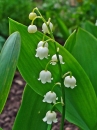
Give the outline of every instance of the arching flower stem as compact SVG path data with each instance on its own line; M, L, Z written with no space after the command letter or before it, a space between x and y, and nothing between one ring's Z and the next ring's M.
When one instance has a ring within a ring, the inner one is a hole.
M55 60L50 60L46 65L45 69L46 71L49 65L52 61L55 62L59 62L57 60L53 61Z
M61 103L63 102L58 102L56 103L52 106L51 111L53 111L56 105L61 104L62 106L65 105Z
M50 39L45 40L43 46L45 46L45 43L49 41L53 41L54 43L54 40L50 38Z
M41 16L37 16L32 20L31 24L33 25L33 23L37 18L41 19Z
M50 28L47 23L46 20L45 20L40 12L37 7L33 9L33 13L36 9L37 12L40 16L43 21L46 25L49 31L50 31ZM49 18L49 20L48 23L50 20Z
M46 35L44 33L43 36L42 41L44 41Z
M70 75L71 78L72 76L72 72L70 71L66 73L61 77L64 78L68 75Z
M61 88L61 84L62 83L58 82L56 83L55 83L51 90L53 93L53 89L55 88L55 86L59 85Z

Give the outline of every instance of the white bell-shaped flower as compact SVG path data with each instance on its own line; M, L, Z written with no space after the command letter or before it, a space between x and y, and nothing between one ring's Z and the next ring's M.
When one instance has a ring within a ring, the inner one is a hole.
M42 70L39 75L39 79L37 80L41 80L41 81L44 85L46 82L51 83L51 79L52 81L53 79L51 76L51 72L47 70Z
M30 33L34 33L38 30L37 29L36 25L29 25L28 28L28 32Z
M43 22L42 29L43 33L46 33L44 34L48 33L49 35L49 31L47 25L44 23ZM53 28L53 25L50 21L49 25L51 32ZM48 22L47 21L47 23L48 23Z
M41 46L37 48L36 51L36 55L35 56L40 58L41 60L45 58L48 58L48 53L49 51L47 47L45 47Z
M47 94L45 95L44 96L43 102L52 103L56 103L56 100L58 100L58 97L56 97L56 93L54 92L48 91L50 92L45 93Z
M57 121L58 121L56 117L56 113L53 111L48 111L46 114L46 115L43 119L44 122L47 122L47 124L52 124L52 122L57 123Z
M32 20L37 16L37 14L33 12L32 11L29 15L29 19Z
M69 87L73 89L75 86L76 88L76 81L75 77L71 76L66 76L64 80L64 83L65 87L69 88Z
M56 65L57 61L57 56L58 55L54 54L51 59L52 60L50 64L55 65ZM59 56L60 64L64 64L63 59L63 58L60 54Z
M48 45L47 41L44 45L44 42L46 41L40 41L37 46L37 48L43 46L43 43L45 48L46 46L48 49Z

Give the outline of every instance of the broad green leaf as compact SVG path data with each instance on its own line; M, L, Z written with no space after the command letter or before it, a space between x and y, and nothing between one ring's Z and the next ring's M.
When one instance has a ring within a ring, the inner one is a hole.
M89 32L97 38L97 26L96 26L92 23L90 21L86 21L83 28Z
M83 29L79 29L75 35L75 33L70 36L72 37L68 39L70 40L67 40L65 47L66 48L68 49L77 60L81 65L84 69L85 71L88 75L92 83L96 93L97 95L97 82L96 78L97 72L97 39L92 35L84 30ZM73 38L74 36L75 41L71 43L70 39Z
M76 42L76 31L74 31L67 40L65 44L65 47L71 54L72 50L72 49ZM66 43L70 42L69 43L69 44Z
M20 50L20 36L18 32L13 33L9 38L8 38L3 47L0 54L0 113L1 113L7 98L10 88L14 74L16 67L17 62Z
M5 40L1 35L0 38L0 52L4 44Z
M68 29L63 21L59 18L55 19L57 20L57 23L59 27L61 33L62 33L64 40L65 40L69 37L69 33Z
M84 71L80 65L70 53L63 47L57 43L56 44L58 45L56 46L60 48L60 54L63 56L65 63L66 64L62 65L63 74L68 71L72 71L73 75L76 77L77 81L77 87L73 90L67 88L65 89L66 97L66 119L77 125L81 128L85 130L93 130L94 125L95 126L97 119L97 114L96 112L97 108L97 104L96 95L92 85L89 79ZM22 40L21 50L18 65L18 67L22 75L31 88L37 93L43 96L47 91L51 90L51 88L54 84L54 83L59 81L60 72L59 72L57 64L56 66L49 65L48 70L50 70L54 79L52 83L49 83L43 84L39 81L37 80L39 76L39 72L44 69L47 63L51 58L52 55L55 54L54 49L54 43L50 42L49 44L50 56L48 59L40 60L38 59L40 58L35 58L36 48L37 48L37 44L42 38L42 33L38 32L34 34L29 34L27 31L27 27L10 19L10 29L11 33L17 30L18 31L20 32ZM56 87L55 90L60 100L61 93L60 88ZM61 105L59 108L60 112L61 112Z
M44 123L42 119L44 118L46 113L49 109L49 104L42 102L43 98L43 97L39 95L30 88L32 87L30 87L27 85L26 85L23 95L22 103L19 110L16 118L15 121L13 128L13 130L46 130L47 128L47 124L45 122Z
M0 130L3 130L1 127Z

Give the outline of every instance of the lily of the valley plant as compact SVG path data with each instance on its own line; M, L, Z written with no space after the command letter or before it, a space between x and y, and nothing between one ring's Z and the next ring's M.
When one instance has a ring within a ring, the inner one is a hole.
M59 81L56 81L53 86L51 84L51 88L44 96L43 102L50 103L52 103L52 107L51 110L48 111L43 119L43 121L47 123L48 124L56 123L58 121L56 115L57 115L54 109L55 109L55 106L60 103L62 108L62 116L60 130L63 130L64 125L63 124L65 117L65 87L70 88L68 89L72 88L71 89L75 88L76 84L76 79L72 74L70 70L66 73L62 71L62 65L65 65L65 58L64 60L61 54L60 56L60 51L56 44L53 34L53 23L52 25L50 17L47 22L38 10L38 8L34 8L32 12L29 15L29 19L32 20L31 25L28 26L28 32L33 34L34 33L37 31L37 27L38 26L34 25L34 21L38 18L42 20L43 22L42 27L43 37L39 43L37 43L37 45L35 57L40 59L41 60L48 59L50 55L51 57L52 58L48 61L47 62L46 66L44 66L44 70L41 70L41 72L39 72L39 78L37 77L40 82L40 86L41 84L41 83L45 85L47 83L51 83L53 79L53 72L51 72L48 70L48 66L51 64L52 65L57 65L57 63L61 71L60 72L61 77L60 77ZM61 87L62 95L60 97L58 97L54 91L54 87L57 87L55 86L59 84L59 87ZM51 56L49 48L50 44L50 40L51 42L52 40L55 47L53 51L54 55ZM49 38L45 40L45 38L47 34L49 34ZM59 98L59 100L57 103L58 98ZM63 85L64 83L64 87Z
M21 24L9 18L9 27L10 33L12 33L6 42L1 52L0 57L0 112L2 112L5 103L9 92L12 80L16 66L16 62L19 71L26 83L20 108L17 114L12 130L51 130L53 125L59 121L58 118L57 113L59 113L63 116L61 116L60 130L64 130L64 123L65 119L72 123L76 125L82 130L96 130L97 128L97 79L96 81L97 73L97 30L96 26L88 22L84 24L84 29L79 28L72 33L66 41L63 46L56 42L53 34L55 26L53 24L51 18L45 19L40 12L38 8L34 8L30 13L28 17L31 22L31 24L27 26ZM55 19L58 23L60 30L65 34L67 30L63 22L60 18ZM39 32L35 21L42 21L41 32Z

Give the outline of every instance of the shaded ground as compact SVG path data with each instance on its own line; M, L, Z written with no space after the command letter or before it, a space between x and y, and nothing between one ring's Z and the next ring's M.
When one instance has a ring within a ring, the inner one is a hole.
M2 130L12 130L12 126L16 116L18 110L21 103L21 100L23 91L25 84L24 80L23 80L18 72L16 72L12 86L10 92L7 102L3 111L1 115L0 116L0 127L4 129ZM78 128L72 124L68 123L70 122L65 121L65 126L64 130L78 130ZM59 130L60 120L61 117L58 113L58 115L59 119L58 117L59 122L54 125L52 130Z

